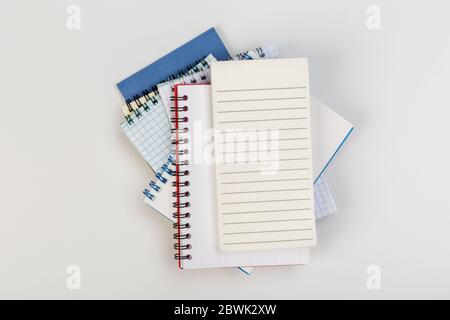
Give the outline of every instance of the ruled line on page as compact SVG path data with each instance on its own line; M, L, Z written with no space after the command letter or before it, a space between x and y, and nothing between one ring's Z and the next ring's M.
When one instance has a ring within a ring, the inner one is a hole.
M227 205L242 204L261 203L268 203L279 202L298 201L307 201L312 200L309 198L295 198L291 199L282 199L264 200L245 201L229 202L221 202L222 205Z
M307 127L295 127L291 128L278 128L277 130L281 131L292 130L306 130L310 128Z
M311 189L309 188L293 188L291 189L275 189L263 190L245 191L226 192L221 192L222 195L239 194L261 193L270 192L277 192L296 191L306 191Z
M261 213L276 212L289 212L304 211L308 211L312 209L310 208L296 208L294 209L283 209L269 210L265 210L247 211L241 211L223 212L220 214L224 215L245 214Z
M300 218L298 219L290 219L272 220L265 220L253 221L235 222L225 222L221 224L223 225L231 225L244 224L261 223L280 222L299 221L310 221L313 219L309 218Z
M232 123L236 123L255 122L274 121L278 121L295 120L306 120L309 118L307 117L289 117L287 118L276 118L262 119L258 119L240 120L220 121L218 121L218 124Z
M219 111L216 113L235 113L250 112L267 111L271 111L290 110L301 110L308 109L305 107L289 107L291 108L285 107L287 108L276 108L260 109L256 109L238 110L233 110Z
M307 167L304 167L300 168L294 168L284 169L266 170L256 170L242 171L224 172L219 173L222 174L234 174L253 173L259 173L262 171L266 173L273 172L285 172L296 171L307 170L311 169Z
M307 127L290 127L286 128L273 128L273 130L285 131L290 130L305 130L310 129ZM233 129L232 133L240 133L244 132L246 133L251 132L255 132L261 129ZM224 133L225 132L220 133L223 135ZM270 128L265 128L268 129L272 129Z
M269 159L259 160L256 162L260 163L260 162L264 163L276 161L288 161L305 160L309 160L309 158L305 157L303 158L292 158L276 159ZM227 162L222 162L225 163L229 163Z
M217 92L233 92L252 91L256 91L275 90L283 90L302 89L306 89L306 87L304 86L295 86L293 87L285 87L267 88L253 88L235 89L225 89L217 90Z
M258 241L239 242L225 242L222 244L227 245L231 245L248 244L267 243L273 243L286 242L305 241L311 241L315 239L311 238L298 238L300 239L295 239L277 240Z
M235 141L237 140L230 141L226 141L218 142L219 144L238 143L242 143L259 142L284 141L300 141L309 139L306 137L299 137L297 138L289 138L271 139L252 140L243 140Z
M231 154L246 153L256 153L270 151L288 151L303 150L307 150L310 148L306 147L302 147L300 148L288 148L270 149L261 149L255 150L237 151L233 151L216 153L219 155Z
M224 235L230 235L243 234L247 234L266 233L283 232L302 231L312 231L312 228L302 228L304 229L298 228L300 229L291 229L273 230L256 231L238 232L225 232L221 234Z
M309 158L307 157L302 157L300 158L293 158L275 159L267 159L254 161L254 163L264 163L276 161L288 161L305 160L309 160ZM236 164L236 162L228 162L224 161L226 162L222 162L222 164Z
M284 159L270 159L258 160L251 162L247 162L250 163L264 163L264 164L269 162L288 161L305 160L309 160L309 158L286 158ZM223 164L236 164L239 162L233 161L224 161L220 163ZM240 161L239 163L241 163Z
M250 102L255 102L270 101L274 101L293 100L298 100L307 99L307 97L305 96L301 96L297 97L288 97L270 98L266 98L250 99L246 99L226 100L221 100L215 101L218 103L231 103Z
M222 185L229 184L249 183L260 183L271 182L290 181L299 181L310 180L310 178L295 178L293 179L281 179L265 180L261 180L241 181L227 182L223 182L221 183Z

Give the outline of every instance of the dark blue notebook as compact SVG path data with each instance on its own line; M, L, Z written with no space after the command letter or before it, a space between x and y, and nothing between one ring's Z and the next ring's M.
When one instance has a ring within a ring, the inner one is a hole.
M173 76L185 71L191 66L211 53L217 60L229 60L230 56L222 41L213 27L205 32L161 58L144 68L118 83L117 85L125 100L133 100L143 95L144 90L150 90L159 83L168 79Z

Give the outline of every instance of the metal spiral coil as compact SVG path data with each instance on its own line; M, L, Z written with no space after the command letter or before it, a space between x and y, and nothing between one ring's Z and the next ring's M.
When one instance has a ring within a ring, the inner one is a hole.
M193 257L189 254L185 255L181 255L177 253L174 256L176 260L191 260L192 258ZM180 250L182 249L177 249Z
M171 122L175 124L175 129L172 129L172 133L176 136L171 141L175 148L172 165L176 168L174 174L176 180L171 183L175 190L172 192L172 196L175 200L171 205L177 210L172 214L176 221L172 226L176 231L173 236L177 241L174 245L175 253L174 258L179 261L179 265L181 269L181 260L189 260L193 257L185 251L192 249L190 244L184 241L191 238L189 231L191 225L186 220L192 216L189 211L190 203L189 201L190 193L186 188L191 184L186 179L190 172L185 168L190 162L186 159L179 159L179 157L190 153L186 148L189 143L189 139L180 135L188 132L188 127L179 128L180 123L187 123L189 120L187 116L182 116L181 113L186 112L190 109L186 105L178 106L179 102L188 100L188 97L185 95L180 97L176 96L171 97L171 100L174 101L175 106L171 108L173 115ZM182 145L183 149L179 150Z
M191 244L183 245L178 245L178 243L175 243L174 245L174 249L176 250L180 249L181 250L187 250L192 248Z
M139 109L141 108L145 111L149 111L151 109L148 105L148 102L152 102L154 106L157 102L157 99L152 94L158 95L158 85L154 85L149 88L142 91L140 95L136 95L131 99L127 99L126 102L127 107L130 114L134 114L135 118L139 118L143 115ZM187 65L167 77L158 83L163 83L167 81L175 80L187 76L191 76L191 83L197 83L197 81L192 75L197 74L203 72L205 68L210 68L209 62L205 60L207 56L205 56ZM131 116L132 115L125 115L125 120L131 125L135 122ZM203 74L200 75L202 81L206 80L207 77ZM186 100L187 97L180 97L179 100ZM135 103L137 107L133 109L132 103ZM144 97L145 102L140 101ZM173 101L174 97L171 97L172 102ZM199 68L199 63L201 65Z
M175 187L185 187L190 185L190 182L189 181L185 181L178 183L175 181L173 183L172 181L172 186Z
M191 227L189 223L174 223L173 226L174 228L179 229L189 229Z
M184 203L177 202L173 202L172 206L174 207L172 208L177 208L181 209L182 208L186 208L190 207L190 202L182 202Z
M183 128L179 129L171 129L171 133L173 134L180 133L186 133L190 130L187 128Z
M172 194L173 197L188 197L190 196L190 192L189 191L183 192L178 192L174 191Z
M173 236L174 239L177 240L182 240L189 239L191 238L191 234L189 233L185 234L181 234L175 233Z
M155 97L150 94L158 94L157 87L153 86L150 90L146 90L142 91L141 95L136 95L131 99L127 99L126 102L127 107L130 114L134 114L135 117L138 118L142 117L142 110L146 112L150 111L149 102L150 102L154 105L159 101ZM125 118L129 125L133 125L134 121L131 115L126 115ZM144 97L145 102L140 101ZM132 106L133 102L136 106L135 108Z
M171 169L170 170L170 166L174 166L175 164L174 159L170 156L167 161L158 172L155 173L156 181L152 180L149 183L149 189L145 189L143 190L143 194L148 198L153 201L155 200L155 196L161 189L161 184L166 184L168 180L164 175L165 173L173 176L175 173L175 171Z
M171 143L174 145L177 144L186 144L190 141L186 138L182 139L176 139L178 140L172 139Z
M170 99L172 101L186 101L188 99L187 95L184 95L180 97L176 96L171 96Z
M189 212L178 214L178 212L174 212L173 214L173 218L178 219L178 218L182 219L184 218L188 218L190 217L190 213Z
M171 107L171 112L175 112L176 110L180 112L184 112L188 111L188 106L184 106L182 107Z
M171 122L173 123L188 122L189 118L188 120L188 117L171 117Z

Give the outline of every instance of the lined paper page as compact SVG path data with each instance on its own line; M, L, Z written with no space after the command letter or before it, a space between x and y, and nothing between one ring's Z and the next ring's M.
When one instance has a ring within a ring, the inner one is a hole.
M294 247L308 247L316 244L314 213L313 180L311 142L311 127L307 59L277 59L222 62L213 63L211 71L213 112L214 126L217 131L215 143L216 165L216 184L219 227L219 240L221 251L272 249Z

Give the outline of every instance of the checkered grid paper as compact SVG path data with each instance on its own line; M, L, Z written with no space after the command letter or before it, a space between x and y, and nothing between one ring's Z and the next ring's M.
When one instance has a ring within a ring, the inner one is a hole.
M316 220L320 219L337 211L337 208L328 186L324 177L320 176L314 184L314 192L315 212L315 216Z
M166 162L171 152L171 125L164 107L159 99L156 99L156 103L154 105L150 100L146 104L150 109L146 111L142 106L139 111L141 116L135 116L131 118L132 122L125 122L121 125L125 133L129 139L135 146L148 164L156 171L160 169Z

